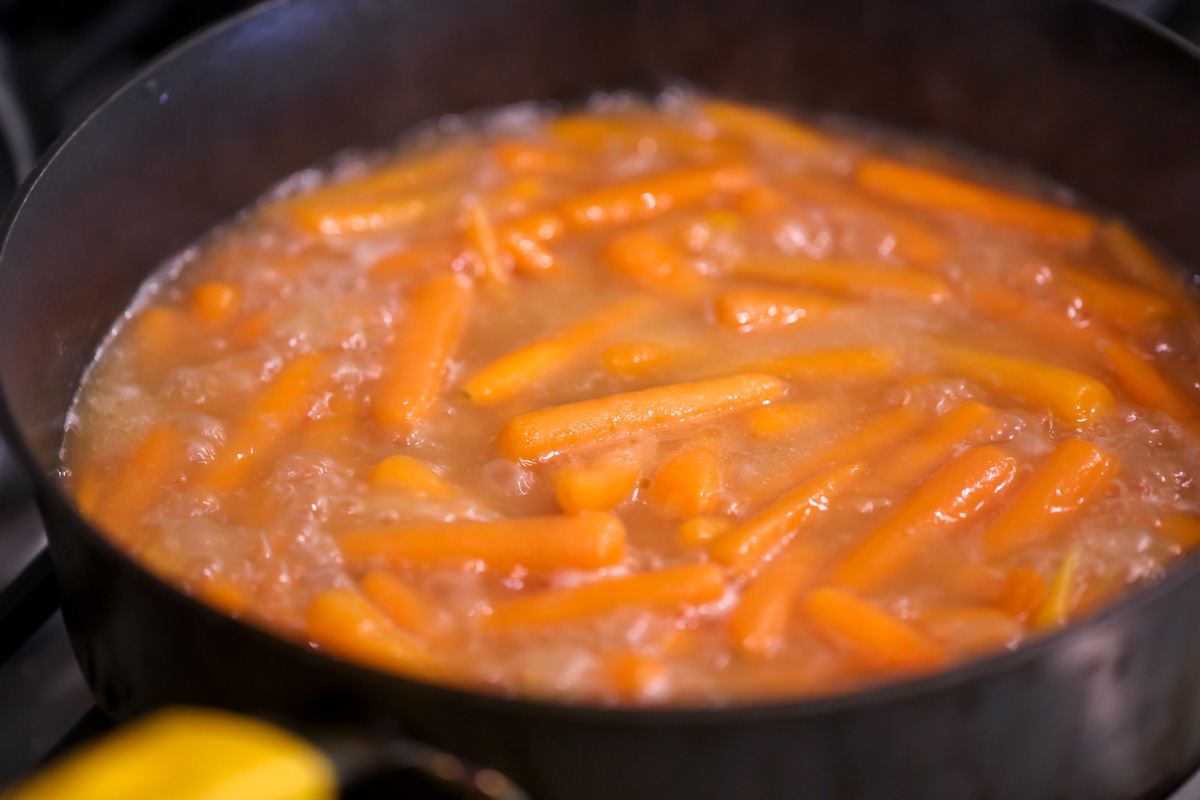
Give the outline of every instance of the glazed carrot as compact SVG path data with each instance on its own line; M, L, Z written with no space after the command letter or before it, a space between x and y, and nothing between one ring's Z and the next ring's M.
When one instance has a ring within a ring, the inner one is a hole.
M556 148L532 142L511 139L497 142L492 146L492 152L498 163L507 171L517 173L530 172L559 171L570 167L574 164L574 160Z
M1098 221L1088 214L1010 194L1002 191L919 167L879 158L866 158L859 162L854 179L861 188L886 198L934 210L964 214L986 223L1023 230L1064 241L1081 243L1093 238Z
M1083 302L1085 311L1092 311L1121 329L1129 331L1149 321L1171 315L1173 310L1172 303L1166 298L1129 284L1113 280L1082 269L1064 268L1060 271L1069 284L1079 295Z
M743 277L802 285L859 296L904 296L932 302L941 302L950 295L950 287L943 279L924 272L898 267L882 266L845 261L816 260L807 258L786 256L758 256L740 260L732 268L733 274Z
M984 607L936 607L921 609L914 620L922 631L941 644L956 653L978 653L1001 650L1018 642L1023 634L1023 626L1012 617L994 608Z
M1109 367L1126 393L1137 403L1160 411L1178 422L1186 423L1200 415L1200 410L1181 388L1171 382L1130 348L1117 342L1105 340L1099 343L1099 348Z
M508 251L513 256L516 270L523 274L540 274L555 268L556 260L552 253L544 247L545 243L561 237L566 229L565 221L557 214L542 212L528 215L513 221L502 227L500 234L501 241Z
M1005 586L995 604L1001 611L1022 622L1028 619L1043 603L1047 595L1047 585L1041 573L1029 567L1022 567L1011 571L1006 577Z
M308 609L305 619L305 631L308 638L322 648L339 657L363 663L381 670L419 677L430 677L438 672L433 658L420 644L398 629L384 613L363 596L351 590L335 588L320 593Z
M625 553L625 529L619 519L606 513L584 512L574 515L556 515L482 522L475 521L385 526L363 529L341 535L338 542L346 562L355 566L377 561L383 565L432 564L443 561L479 561L492 570L507 571L519 566L536 571L573 568L597 569L622 563Z
M671 457L656 472L650 485L649 500L653 507L665 516L677 518L708 513L715 509L722 484L721 464L716 452L702 444L683 449Z
M225 322L237 313L241 293L239 288L232 283L221 281L211 281L198 285L191 294L191 303L194 313L207 323L218 324Z
M252 607L252 598L236 584L226 578L214 577L206 577L198 583L195 589L195 594L204 602L232 616L240 616Z
M766 358L749 363L746 368L775 374L790 380L821 382L833 380L865 379L886 377L895 373L899 366L899 352L888 348L843 348L838 349L803 352L792 355Z
M517 599L497 607L486 621L491 628L556 624L588 617L629 606L667 608L701 604L719 599L725 591L724 579L720 568L709 564L694 564L599 581L568 589L550 591Z
M1116 473L1118 465L1117 459L1095 445L1082 439L1072 438L1059 445L1037 468L1023 487L1014 502L988 530L985 539L988 551L997 557L1009 554L1029 545L1052 537L1070 517L1096 496Z
M463 244L448 237L440 237L430 241L416 244L380 257L370 266L369 273L372 278L384 280L399 277L406 277L434 270L449 271L453 263L463 252Z
M224 443L212 461L200 469L199 481L212 489L229 490L241 481L263 458L285 434L303 421L302 409L298 407L302 399L313 391L314 374L325 357L319 353L307 353L295 357L287 363L262 391L252 405L250 411L229 429Z
M578 114L558 118L547 123L546 130L551 139L567 143L577 148L590 151L604 151L616 148L644 153L649 147L658 152L666 151L694 159L729 158L739 153L725 142L707 137L700 132L692 130L680 122L647 115L622 115L603 117Z
M335 205L314 207L298 206L292 214L296 223L311 233L332 236L381 231L415 224L440 211L450 208L455 198L447 193L434 195L416 194L405 197L398 196L380 200L342 201Z
M804 528L820 519L830 511L837 500L854 486L864 470L859 463L833 467L805 481L735 528L713 540L709 548L709 554L714 560L731 567L738 573L744 574L752 571Z
M372 570L365 575L360 582L360 587L367 598L379 608L398 627L422 639L427 639L438 627L437 612L412 588L392 573L382 570Z
M699 421L742 411L772 400L784 390L784 384L773 376L758 374L739 374L708 380L664 386L592 399L523 414L510 421L499 433L497 446L501 454L514 459L537 460L560 451L650 432L680 429Z
M646 231L632 231L614 238L603 250L603 260L610 269L633 280L641 285L686 299L695 298L704 292L707 281L688 264L683 253L656 234Z
M835 422L847 415L843 405L828 399L814 400L773 405L751 410L746 416L752 435L758 438L771 438L792 433L820 422Z
M618 694L627 699L642 699L656 695L666 688L667 668L662 661L650 655L630 652L620 652L606 657L604 668Z
M801 321L819 318L840 308L843 304L829 298L797 291L762 289L734 289L723 293L715 300L714 311L717 322L737 330L748 331L789 326Z
M696 547L711 541L729 530L733 527L733 521L727 517L707 516L696 516L681 523L678 530L679 543L686 547Z
M987 445L971 449L942 468L908 498L892 516L848 553L834 571L836 584L854 591L871 592L904 568L938 535L971 521L991 509L1017 475L1017 461L998 447Z
M1072 347L1081 358L1094 358L1097 342L1108 333L1107 328L1097 320L1086 320L1084 324L1067 316L1064 311L1059 311L1034 303L1025 295L994 282L973 283L960 287L961 297L972 310L1009 322L1023 331L1052 340L1058 345Z
M127 459L118 465L107 480L102 482L103 488L94 502L94 516L105 528L108 533L124 543L132 541L139 516L149 509L160 494L173 471L186 465L186 436L174 425L164 424L150 429Z
M679 208L695 205L715 195L740 193L752 187L758 181L754 171L747 165L734 163L713 166L693 167L637 178L622 184L601 188L582 194L559 205L558 210L571 226L582 229L589 229L647 220Z
M1194 318L1197 314L1196 307L1181 294L1180 282L1166 265L1123 223L1109 220L1101 224L1099 231L1099 240L1127 275L1151 291L1167 298L1176 298L1173 303L1176 313L1187 318Z
M887 484L906 484L920 479L937 466L957 448L963 445L985 420L995 412L992 408L976 401L966 401L942 416L928 435L913 443L873 471L873 476Z
M750 215L782 210L788 206L788 200L778 189L764 184L752 188L738 196L735 207L739 213Z
M412 457L400 454L396 454L383 459L374 466L367 475L367 481L375 487L404 490L421 497L446 498L461 494L460 490L442 477L428 465Z
M939 262L945 257L948 247L946 241L939 234L875 198L842 183L807 174L790 179L786 187L804 202L845 216L855 221L862 220L888 232L891 236L895 253L905 261L924 266Z
M1076 582L1081 553L1079 545L1074 545L1067 551L1053 580L1046 598L1033 620L1033 625L1038 628L1060 627L1066 624L1074 607Z
M946 660L946 654L935 641L906 622L864 600L837 588L823 587L809 593L801 603L806 618L824 637L845 648L866 664L877 669L926 670L941 666Z
M1200 543L1200 517L1190 514L1177 513L1164 516L1160 523L1160 529L1163 534L1178 545L1184 551L1190 551Z
M446 365L460 334L470 293L469 286L456 276L445 275L430 279L414 291L405 315L397 325L393 340L382 355L383 373L372 396L372 410L375 420L387 429L424 422L441 392Z
M640 299L631 299L609 306L567 329L547 338L526 345L501 357L482 368L464 382L462 389L468 399L477 403L489 403L501 401L526 392L536 384L581 358L600 340L627 322L648 310L648 305Z
M507 283L511 278L511 270L503 261L498 237L490 216L481 205L476 205L468 211L466 227L464 233L466 241L478 258L482 269L482 276L496 283Z
M139 314L132 326L132 335L135 346L144 358L152 362L159 362L174 350L187 337L191 327L188 315L178 309L158 306L146 309Z
M1082 424L1095 422L1111 410L1114 400L1110 390L1102 383L1089 375L1050 365L945 342L931 343L932 354L948 369L1047 410L1066 422Z
M745 652L757 655L766 654L779 646L791 612L800 594L816 576L817 560L814 551L801 547L789 549L772 560L744 590L740 601L730 615L729 624L730 633L736 645Z
M764 142L782 149L808 153L822 152L832 148L833 142L818 131L788 117L742 104L725 101L709 100L701 104L700 113L715 125L719 132L738 137L753 143Z
M277 318L277 309L269 308L263 308L245 315L240 322L233 327L232 338L239 344L245 347L259 345Z
M602 359L605 369L612 374L621 375L638 376L648 374L680 355L679 350L668 345L649 341L631 341L612 345L603 352Z
M564 512L571 513L582 511L604 511L615 508L625 501L637 486L641 469L631 458L616 457L605 459L595 464L567 466L556 472L552 480L555 496L559 506Z

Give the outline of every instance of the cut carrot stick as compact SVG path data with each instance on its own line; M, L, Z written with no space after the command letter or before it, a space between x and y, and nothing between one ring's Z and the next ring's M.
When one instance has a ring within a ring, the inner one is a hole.
M373 263L369 270L370 277L381 280L418 275L427 271L449 271L454 262L464 251L462 243L448 237L441 237L430 241L416 244L382 256Z
M480 561L490 569L505 571L521 566L536 571L559 569L597 569L622 563L625 553L625 530L620 520L608 513L584 512L574 515L557 515L483 522L474 521L386 526L359 530L341 535L338 541L345 560L355 566L377 561L388 566L433 564L444 561Z
M1003 392L1014 395L1033 405L1049 411L1064 421L1079 424L1093 423L1111 411L1114 402L1111 391L1102 383L1089 375L1050 365L944 342L930 343L933 354L946 368Z
M1061 627L1067 623L1074 608L1075 600L1076 581L1081 554L1079 545L1074 545L1067 551L1053 580L1046 598L1033 620L1033 625L1038 628Z
M696 205L713 196L744 192L758 181L753 169L745 164L733 164L689 168L634 179L624 184L597 189L578 196L561 204L557 209L572 227L590 229L647 220L679 208Z
M826 381L877 378L887 377L895 373L899 367L900 359L898 351L887 348L845 348L829 350L820 350L767 358L750 363L746 368L775 374L790 380L822 382Z
M1168 316L1173 312L1172 303L1166 298L1129 284L1113 280L1083 269L1064 268L1060 271L1069 284L1081 297L1085 311L1093 312L1123 330L1130 331L1149 321Z
M936 303L945 300L950 294L950 287L943 279L924 272L898 267L880 266L844 261L833 261L784 256L760 256L739 260L731 271L737 276L802 285L859 296L903 296Z
M409 456L398 454L385 458L376 464L367 475L367 481L375 487L404 490L420 497L445 498L460 495L461 491L455 486L443 478L427 464Z
M602 359L605 369L610 373L618 375L639 376L649 374L680 355L679 350L668 345L649 341L631 341L612 345L603 352Z
M383 373L372 396L372 411L376 421L386 428L409 426L424 422L441 392L447 363L459 338L470 294L469 285L454 275L444 275L430 279L414 291L405 315L396 327L393 340L383 354Z
M326 589L313 601L305 617L305 633L311 641L336 656L365 664L381 670L417 677L431 677L438 672L433 658L420 644L398 629L382 611L360 594L350 589Z
M1028 567L1022 567L1011 571L1006 578L1005 586L996 604L1001 611L1022 622L1030 618L1042 605L1047 595L1047 586L1044 577L1035 569Z
M367 573L360 582L360 586L366 597L385 613L396 626L422 639L427 639L436 631L438 624L436 611L411 587L392 573L381 570L374 570Z
M968 523L991 509L1015 478L1017 471L1017 460L995 446L987 445L973 448L949 463L936 473L900 506L896 513L847 554L834 571L836 584L854 591L867 592L874 590L903 569L937 536L952 528Z
M174 471L186 465L186 436L174 425L164 424L150 429L130 456L116 467L107 480L102 482L103 488L94 502L94 516L117 541L127 543L134 542L138 518L151 507L164 489L164 483Z
M618 694L627 699L645 699L656 695L666 689L667 667L661 660L646 654L627 652L622 652L606 657L604 668Z
M811 592L802 600L802 607L806 618L824 637L845 648L866 664L877 669L926 670L941 666L946 660L946 654L936 642L906 622L856 596L832 587L822 587Z
M290 360L261 392L248 413L230 428L223 445L209 464L202 467L198 475L201 483L213 489L230 490L256 467L281 438L301 424L303 417L300 401L312 392L314 375L325 356L319 353L306 353Z
M1096 496L1116 473L1118 465L1117 459L1095 445L1082 439L1072 438L1062 443L1038 466L1012 504L988 530L985 539L989 552L996 556L1006 555L1053 536L1070 517Z
M879 158L867 158L860 161L855 173L855 180L860 187L886 198L934 210L963 214L991 224L1018 229L1072 243L1083 243L1093 238L1098 221L1088 214L1010 194L1002 191L919 167Z
M492 152L499 164L506 170L514 173L559 171L570 168L576 161L560 150L543 144L517 140L503 140L495 143L492 148Z
M790 614L800 595L815 578L818 565L815 553L806 547L793 547L772 560L744 590L740 601L730 615L729 628L734 642L742 651L757 655L763 655L779 648Z
M241 296L241 290L234 284L222 281L211 281L199 285L192 291L191 302L194 313L207 323L218 324L226 322L237 312Z
M486 622L491 627L508 627L556 624L589 617L625 607L674 608L710 602L720 598L726 589L720 568L709 564L694 564L669 569L598 581L573 588L546 592L517 599L497 607Z
M741 575L752 571L804 528L830 512L837 500L854 486L864 470L859 463L833 467L802 483L776 500L757 514L713 541L709 548L710 555L714 560L731 567Z
M464 382L462 389L467 398L476 403L488 403L502 401L527 391L540 382L579 359L600 340L632 319L649 310L648 305L639 298L618 303L602 310L554 336L534 342L505 355L485 366Z
M552 481L556 500L563 511L569 513L584 511L604 511L615 508L625 501L633 492L637 485L640 475L640 468L631 458L613 457L593 464L567 466L555 473Z
M1160 525L1161 532L1172 541L1179 545L1182 550L1186 552L1191 550L1200 544L1200 516L1189 514L1178 513L1165 515L1162 519Z
M812 426L819 422L835 422L846 416L846 410L842 404L826 399L820 399L793 403L778 404L752 410L745 416L752 434L755 438L772 438L790 434Z
M1181 282L1163 262L1123 222L1107 221L1100 225L1099 239L1125 273L1151 291L1167 298L1172 298L1176 314L1191 319L1197 316L1197 309L1182 293Z
M466 241L478 258L482 268L482 276L495 283L507 283L511 278L511 269L503 260L498 237L490 216L481 205L476 205L468 211L466 227L464 233Z
M1105 340L1099 343L1099 349L1126 394L1139 404L1158 410L1180 423L1186 423L1200 416L1200 409L1186 394L1130 348L1117 342Z
M829 298L797 291L762 289L735 289L723 293L716 299L714 309L716 320L722 324L740 331L753 331L768 328L781 328L806 320L823 317L844 305Z
M681 429L702 420L746 410L774 399L784 390L784 384L773 376L758 374L739 374L690 383L670 385L593 399L532 412L514 418L499 433L496 445L502 454L514 459L537 460L567 449L591 445L653 431Z
M678 530L679 543L685 547L694 547L704 545L733 528L733 521L727 517L709 516L696 516L681 523Z
M603 254L604 263L612 270L631 279L641 285L686 299L696 298L704 292L708 282L688 264L683 253L656 234L646 231L632 231L615 238L605 247Z
M818 131L788 117L746 105L725 101L709 100L702 103L700 110L702 115L716 126L719 132L740 138L752 143L765 143L781 149L805 153L818 153L826 151L833 147L833 142Z
M686 448L672 456L656 471L650 486L650 502L660 512L669 517L678 518L708 513L715 509L722 484L721 464L717 455L708 447L700 445Z
M974 401L966 401L944 415L927 436L910 445L873 471L873 476L887 484L900 485L912 483L923 478L949 456L957 448L963 446L984 421L995 412L991 407Z

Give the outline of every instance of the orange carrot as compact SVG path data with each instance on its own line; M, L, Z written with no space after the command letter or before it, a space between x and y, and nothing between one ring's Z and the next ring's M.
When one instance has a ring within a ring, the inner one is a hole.
M553 254L544 247L545 243L562 236L566 229L565 221L556 214L542 212L524 217L509 223L501 229L500 240L514 258L516 271L530 275L541 274L556 267L556 260Z
M137 447L124 462L119 464L108 479L101 482L102 488L94 502L94 518L120 542L129 543L133 540L138 518L151 507L164 489L164 481L169 480L173 470L182 468L186 463L186 440L182 431L172 425L162 424L149 430Z
M1105 340L1099 343L1099 348L1108 365L1127 394L1137 403L1160 411L1180 423L1187 423L1200 415L1200 410L1181 388L1172 383L1130 348L1117 342Z
M950 287L944 280L924 272L896 267L875 265L844 261L834 261L785 256L761 256L743 259L733 266L733 274L748 278L798 284L859 296L904 296L932 302L941 302L950 295Z
M761 289L735 289L724 292L716 299L714 307L715 316L718 322L741 331L751 331L767 328L778 328L792 325L803 320L819 318L842 307L841 303L822 296L793 291Z
M1177 513L1165 515L1161 520L1160 525L1161 532L1172 541L1179 545L1182 550L1186 552L1191 550L1200 544L1200 517L1190 514Z
M344 558L353 566L376 562L384 565L431 564L443 561L480 561L490 569L505 571L521 566L536 571L571 568L596 569L621 563L625 555L625 529L618 518L602 512L583 512L573 515L560 515L481 522L476 521L384 526L359 530L340 535L338 542Z
M617 507L629 497L636 487L640 476L640 468L631 458L618 457L608 458L593 464L567 466L555 473L552 481L556 500L563 511L569 513L584 511L605 511Z
M664 688L667 675L667 667L662 661L650 655L630 652L620 652L605 657L605 669L618 693L626 699L644 699L655 695Z
M772 376L756 374L739 374L697 382L664 386L592 399L523 414L510 421L499 433L496 445L502 454L514 459L537 460L567 449L594 444L644 433L682 428L699 421L748 409L772 400L784 390L784 384Z
M570 167L574 164L574 160L558 149L537 143L510 139L496 142L492 148L493 154L500 165L506 170L513 173L559 171Z
M1106 327L1097 320L1087 320L1085 325L1081 325L1078 320L1071 319L1065 313L1031 302L1030 298L999 283L973 283L960 287L961 297L972 310L1012 323L1020 329L1043 339L1050 339L1059 344L1073 348L1081 358L1094 358L1097 341L1108 332Z
M383 459L374 466L367 475L367 481L374 486L382 488L401 489L422 497L446 498L461 494L459 489L444 479L428 465L412 457L400 454L396 454Z
M861 188L886 198L935 210L963 214L991 224L1023 230L1064 241L1079 243L1088 241L1095 233L1098 221L1088 214L1006 193L1002 191L919 167L879 158L867 158L860 161L855 173L855 181Z
M814 425L819 422L835 422L846 416L846 410L843 405L827 399L820 399L793 403L778 404L752 410L746 416L752 435L758 438L771 438L792 433Z
M939 420L930 434L907 447L873 472L874 476L887 484L905 484L921 479L967 440L995 410L985 405L974 401L966 401L947 413Z
M1017 461L998 447L987 445L973 448L952 461L936 473L924 484L884 523L846 555L835 571L835 580L841 586L856 591L872 591L909 564L937 534L969 522L991 509L997 499L1013 481L1017 472Z
M430 279L414 291L406 313L396 328L393 340L383 354L383 373L372 397L372 410L376 421L387 429L419 424L427 418L442 389L446 365L460 334L470 294L469 286L452 274Z
M636 376L646 375L680 355L679 350L668 345L649 341L631 341L612 345L603 352L602 359L606 370L612 374Z
M792 355L771 357L752 362L745 368L771 373L796 381L816 381L843 380L887 377L895 373L899 366L900 357L896 350L885 348L842 348L797 353Z
M722 483L721 466L718 455L710 448L700 444L680 451L665 462L656 472L650 486L650 502L659 511L667 516L677 518L708 513L715 509Z
M824 637L845 648L868 666L879 669L925 670L944 665L947 656L938 644L908 623L858 597L835 588L824 587L812 591L803 599L802 606L806 618Z
M240 303L241 291L235 284L222 281L209 281L198 286L192 291L191 302L193 310L201 319L211 324L218 324L228 321L237 311Z
M763 143L786 150L808 153L824 152L833 146L833 142L818 131L788 117L746 105L725 101L709 100L702 103L700 110L703 116L714 124L719 132L740 138L752 143Z
M1041 606L1047 596L1047 585L1041 573L1031 567L1022 567L1011 571L1006 578L1005 586L996 604L1001 611L1020 621L1025 621Z
M566 367L584 355L593 345L619 327L648 309L648 305L639 299L632 299L610 306L557 334L526 345L486 365L464 382L462 389L467 398L478 403L498 402L525 392L554 373Z
M696 547L711 541L731 529L734 521L726 517L708 516L698 516L687 520L680 524L678 531L679 543L685 547Z
M360 586L366 597L385 613L396 626L422 639L427 639L436 631L438 624L436 611L412 588L392 573L381 570L372 570L365 575L360 582Z
M750 166L734 164L685 168L677 171L636 178L626 183L597 189L578 196L561 204L558 209L569 225L583 230L651 219L675 209L695 205L715 195L734 194L747 190L758 181Z
M788 206L788 200L779 190L764 184L752 188L738 196L735 205L736 210L741 214L752 215L781 210Z
M799 532L829 513L838 499L853 487L863 471L863 467L857 463L833 467L802 483L738 526L713 540L708 550L712 558L742 574L751 572Z
M143 359L155 363L160 362L186 339L192 327L186 314L177 309L159 306L146 309L139 314L131 324L133 342Z
M982 653L999 651L1016 643L1022 638L1023 626L1010 616L996 609L987 607L921 608L915 620L923 631L941 644L957 653Z
M799 595L815 577L817 564L815 553L805 548L794 548L779 555L764 568L759 576L746 587L740 601L731 614L729 621L730 632L736 645L745 652L758 655L766 654L779 646L790 615Z
M1117 472L1118 460L1090 442L1073 437L1059 445L1033 473L1013 503L988 530L985 539L989 551L995 556L1002 556L1053 536L1069 518L1099 493Z
M1127 275L1150 290L1168 298L1174 298L1175 313L1190 319L1197 316L1196 308L1181 292L1181 282L1162 261L1124 224L1116 221L1106 221L1100 225L1099 237L1104 246Z
M1126 283L1116 281L1083 269L1063 268L1061 273L1071 288L1075 290L1083 301L1084 310L1094 313L1123 330L1132 331L1147 322L1170 315L1173 310L1172 304L1167 298Z
M487 624L493 627L544 625L567 622L600 614L628 606L670 608L706 603L720 598L726 588L720 568L709 564L693 564L684 566L599 581L568 589L550 591L517 599L496 607L491 616L486 618Z
M631 279L644 286L686 299L698 298L704 291L707 281L689 265L681 252L656 234L646 231L632 231L615 238L607 245L603 253L604 261L610 269Z
M468 211L464 235L467 242L476 256L482 268L482 276L495 283L507 283L511 278L511 269L503 260L498 237L490 215L481 205L476 205Z
M399 277L405 277L432 270L449 271L453 263L463 252L463 244L448 237L441 237L430 241L416 244L380 257L370 266L369 273L372 278L384 280Z
M433 657L417 642L398 629L384 613L363 596L351 590L334 588L323 591L313 602L305 617L306 636L314 643L336 656L363 663L381 670L417 677L431 677L438 672Z

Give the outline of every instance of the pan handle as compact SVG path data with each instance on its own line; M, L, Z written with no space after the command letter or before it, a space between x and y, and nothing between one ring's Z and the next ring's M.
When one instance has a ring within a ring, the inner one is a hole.
M4 800L301 800L334 800L345 786L398 770L416 770L456 789L465 797L484 797L493 800L528 800L524 792L494 770L471 768L458 759L428 746L404 740L382 741L340 737L319 744L261 719L207 708L176 707L158 711L125 726L97 742L64 757L0 798Z

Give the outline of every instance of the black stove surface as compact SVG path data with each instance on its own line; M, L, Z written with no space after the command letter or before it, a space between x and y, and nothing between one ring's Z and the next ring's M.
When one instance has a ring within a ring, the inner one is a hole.
M0 201L5 201L38 154L140 65L188 34L253 3L237 0L0 0L0 167ZM28 483L0 444L0 790L29 773L41 763L111 729L112 723L98 711L72 654L60 612L40 522ZM1155 18L1191 40L1200 42L1200 0L1121 0L1116 3ZM413 774L400 774L346 794L350 800L372 800L399 797L434 800L460 796ZM1166 800L1200 800L1199 771Z

